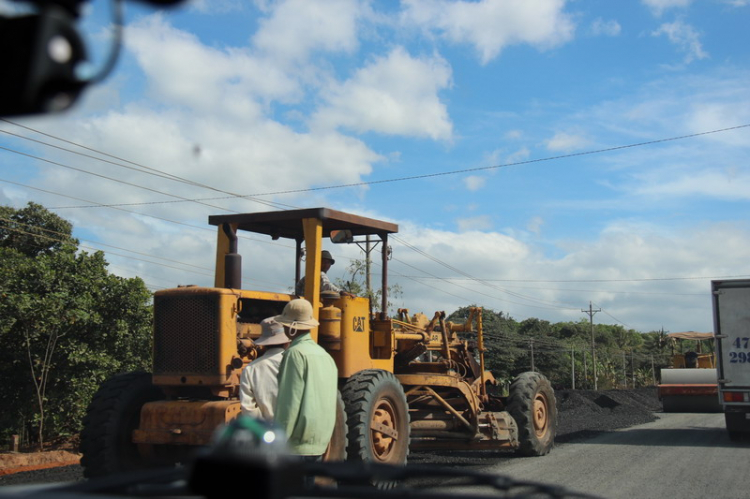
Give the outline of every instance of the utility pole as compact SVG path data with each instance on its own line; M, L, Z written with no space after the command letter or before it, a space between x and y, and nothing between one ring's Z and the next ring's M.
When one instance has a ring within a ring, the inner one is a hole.
M597 380L596 357L595 343L594 328L593 318L594 314L601 311L601 309L593 310L592 304L590 300L589 308L588 310L582 309L581 311L588 314L590 319L591 333L591 340L592 360L593 372L594 390L596 391L598 388Z

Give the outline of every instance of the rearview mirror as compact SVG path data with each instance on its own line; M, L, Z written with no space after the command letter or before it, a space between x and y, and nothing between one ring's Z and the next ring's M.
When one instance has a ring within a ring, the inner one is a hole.
M330 235L330 239L332 243L339 244L346 243L350 243L354 242L354 237L351 230L333 230Z

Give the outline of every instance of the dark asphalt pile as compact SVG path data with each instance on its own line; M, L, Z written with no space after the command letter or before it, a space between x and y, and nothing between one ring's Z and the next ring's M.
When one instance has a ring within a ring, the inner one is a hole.
M656 419L653 413L661 411L661 406L655 388L643 388L632 390L615 390L601 391L579 390L556 390L558 413L558 427L556 443L564 443L589 438L599 433L650 422ZM442 452L412 452L408 461L417 464L434 464L454 466L479 466L488 465L499 456L495 451L446 451ZM0 486L36 483L70 482L83 480L82 470L81 466L67 466L63 467L0 476Z
M615 430L654 421L657 417L652 413L661 411L661 404L657 397L656 387L629 390L612 390L602 391L580 390L558 390L556 394L558 409L558 428L556 442L562 443L591 437L598 432Z

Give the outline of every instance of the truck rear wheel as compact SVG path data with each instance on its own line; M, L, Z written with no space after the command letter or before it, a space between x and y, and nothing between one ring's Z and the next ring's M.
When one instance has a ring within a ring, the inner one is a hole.
M151 383L151 373L133 372L116 375L102 384L89 405L83 423L84 427L81 436L82 463L85 477L92 478L142 468L147 464L139 451L138 446L132 442L132 431L138 427L141 408L145 403L165 398L160 389Z
M745 413L741 412L725 412L725 421L727 430L730 440L736 442L742 440L747 433L745 432L750 432L750 421L746 417Z
M520 445L516 453L525 456L539 456L548 454L553 446L557 425L557 410L554 392L547 378L537 372L526 372L519 375L510 385L510 393L507 404L507 410L516 421L518 428Z
M392 373L381 370L367 370L357 373L348 379L343 388L342 392L347 414L348 438L347 456L349 460L401 465L406 463L409 450L410 432L408 408L402 385Z

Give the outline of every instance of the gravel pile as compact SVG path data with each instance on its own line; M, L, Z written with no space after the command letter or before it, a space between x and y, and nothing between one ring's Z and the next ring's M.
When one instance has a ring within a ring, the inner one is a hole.
M656 387L629 390L612 390L602 391L580 390L557 390L556 395L558 406L558 429L556 442L562 443L590 437L598 432L615 430L653 421L657 418L653 413L661 411L661 404L657 397Z

